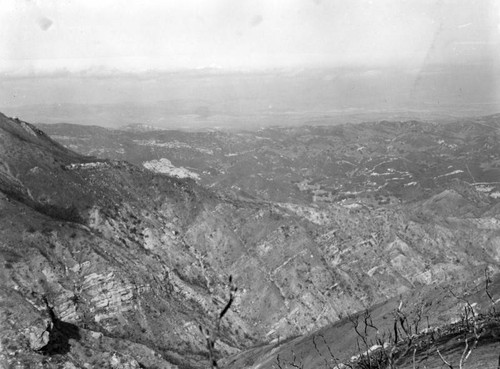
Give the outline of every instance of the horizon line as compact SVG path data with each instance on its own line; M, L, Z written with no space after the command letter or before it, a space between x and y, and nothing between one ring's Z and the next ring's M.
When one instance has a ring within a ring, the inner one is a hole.
M158 75L181 74L210 74L214 75L233 74L260 74L283 73L305 73L309 72L333 70L340 71L344 70L349 71L382 71L386 70L403 71L422 71L428 68L439 68L488 67L492 70L500 70L500 65L496 63L492 63L488 61L464 62L456 61L454 62L443 62L425 63L422 65L407 63L409 64L377 64L365 65L361 64L323 65L319 64L286 66L254 67L235 67L211 66L189 67L177 67L140 69L136 68L127 70L123 68L103 66L94 66L73 70L66 67L58 68L51 70L8 70L0 71L0 78L17 79L36 78L81 77L79 78L92 77L137 77Z

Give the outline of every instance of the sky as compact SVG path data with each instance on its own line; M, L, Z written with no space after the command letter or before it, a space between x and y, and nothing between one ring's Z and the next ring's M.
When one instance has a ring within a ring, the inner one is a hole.
M27 76L61 73L83 73L98 74L115 72L136 73L185 69L215 68L233 70L259 70L277 68L343 67L378 68L392 66L419 67L430 64L482 64L493 67L500 59L500 6L493 0L183 0L1 0L0 13L0 75Z
M2 112L23 117L28 121L120 124L144 119L148 122L161 122L167 115L172 123L180 116L191 115L196 118L199 111L210 111L215 123L222 116L269 114L283 113L332 114L337 112L398 111L444 111L448 114L477 115L500 111L500 1L496 0L58 0L0 0L0 108Z

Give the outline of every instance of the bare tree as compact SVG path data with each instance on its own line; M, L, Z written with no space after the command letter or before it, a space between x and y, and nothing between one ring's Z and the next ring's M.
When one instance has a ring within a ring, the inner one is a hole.
M232 277L230 274L229 279L229 298L223 309L220 312L215 318L215 323L213 329L203 328L201 325L199 326L200 332L204 335L206 342L207 349L209 356L210 367L213 369L215 368L219 368L216 357L215 352L215 345L217 341L218 337L220 333L221 322L223 318L229 310L234 300L237 289L233 283Z

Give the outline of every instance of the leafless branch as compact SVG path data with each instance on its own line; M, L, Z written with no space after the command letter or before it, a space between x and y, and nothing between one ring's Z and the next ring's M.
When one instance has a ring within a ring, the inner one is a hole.
M490 274L487 268L485 268L485 290L488 297L491 303L491 312L496 315L495 302L489 290L490 284L492 283L491 279Z
M417 349L415 348L414 347L413 354L413 369L416 369L416 363L415 358Z
M453 369L453 365L451 364L447 361L446 361L440 352L438 348L437 350L436 350L439 356L445 365L446 365L451 369Z
M215 368L219 368L216 358L215 351L215 344L218 338L220 332L220 328L222 319L226 314L229 310L234 300L237 289L233 284L232 276L230 274L229 279L229 297L228 301L217 317L215 319L215 328L210 330L206 328L204 330L201 325L199 326L200 332L204 335L209 356L210 367L213 369Z

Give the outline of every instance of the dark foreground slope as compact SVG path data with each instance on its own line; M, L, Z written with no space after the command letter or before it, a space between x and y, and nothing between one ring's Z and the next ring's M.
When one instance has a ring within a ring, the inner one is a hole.
M476 191L474 187L459 181L447 190L413 206L333 203L321 207L261 201L234 195L230 191L212 192L189 180L157 174L124 162L81 156L57 144L30 124L0 115L0 264L1 364L29 367L106 367L205 367L207 358L205 338L199 331L199 326L211 329L216 315L228 299L227 279L232 274L239 289L233 306L224 318L216 350L230 362L243 350L308 333L337 321L346 315L429 286L454 286L484 278L485 268L492 274L499 271L500 212L493 198ZM442 315L441 321L457 316L461 310L457 307Z

